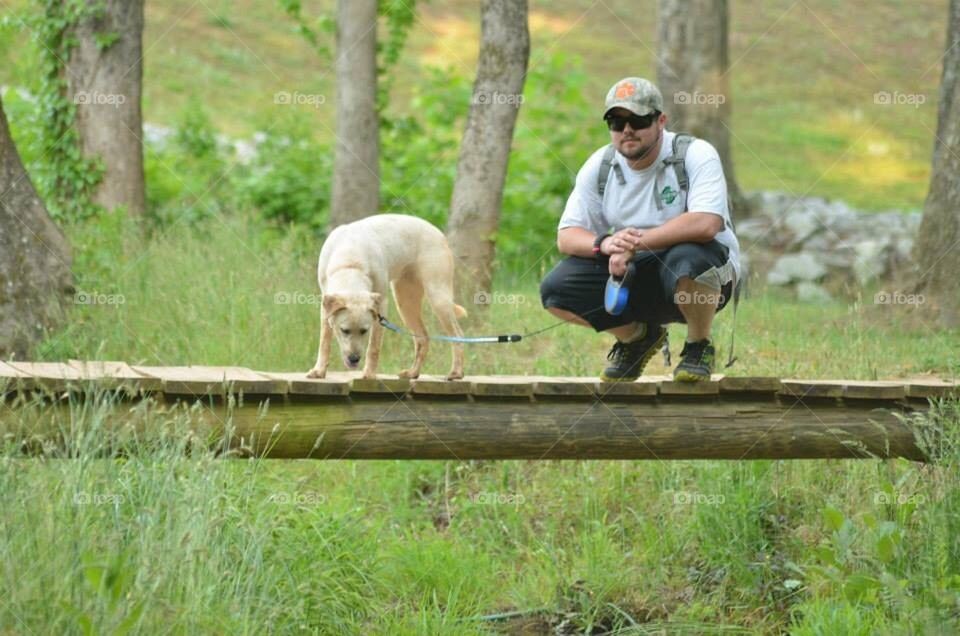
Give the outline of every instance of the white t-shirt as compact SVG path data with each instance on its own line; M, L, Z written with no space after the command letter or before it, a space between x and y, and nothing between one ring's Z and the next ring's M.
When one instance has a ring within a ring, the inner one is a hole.
M729 249L729 258L735 268L738 281L740 276L740 250L738 241L731 227L726 184L719 155L713 146L705 140L697 139L688 146L685 162L689 183L686 203L679 187L675 170L662 162L672 156L672 145L675 133L664 130L659 156L651 166L643 170L635 170L629 167L626 158L617 151L613 160L620 165L626 183L621 186L612 167L606 185L605 195L601 201L597 181L605 146L593 153L577 174L576 185L568 200L558 228L581 227L600 235L629 227L644 229L656 227L686 211L714 213L724 218L724 227L714 238ZM654 197L660 197L660 207Z

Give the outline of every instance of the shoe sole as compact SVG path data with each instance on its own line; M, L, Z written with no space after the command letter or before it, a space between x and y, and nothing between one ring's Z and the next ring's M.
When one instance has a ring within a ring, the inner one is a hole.
M603 382L622 382L620 381L631 382L636 380L642 375L642 371L656 352L663 344L667 336L667 331L664 332L651 347L650 352L646 357L639 362L637 366L639 371L637 375L631 376L612 377L607 376L605 372L601 372L600 379Z
M675 372L673 377L674 381L683 382L698 382L710 380L711 376L709 375L703 375L684 370L680 370Z

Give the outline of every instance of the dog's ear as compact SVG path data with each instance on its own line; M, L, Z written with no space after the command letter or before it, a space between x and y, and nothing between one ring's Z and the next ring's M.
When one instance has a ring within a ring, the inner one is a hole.
M322 306L325 316L333 316L337 311L346 307L346 302L341 296L335 295L325 295L322 302Z

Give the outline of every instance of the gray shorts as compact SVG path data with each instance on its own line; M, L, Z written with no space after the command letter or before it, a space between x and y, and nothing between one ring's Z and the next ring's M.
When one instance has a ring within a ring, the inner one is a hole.
M623 313L615 317L604 309L604 291L609 276L608 257L586 258L571 256L561 261L549 272L540 285L541 300L545 308L553 307L569 311L585 319L597 332L638 321L652 324L682 323L686 322L674 301L678 279L685 277L696 279L710 270L725 266L728 260L728 248L714 239L707 243L681 243L660 251L639 253L635 258L636 274L630 289L629 302ZM718 311L726 305L732 295L732 282L727 282L719 289L720 299Z

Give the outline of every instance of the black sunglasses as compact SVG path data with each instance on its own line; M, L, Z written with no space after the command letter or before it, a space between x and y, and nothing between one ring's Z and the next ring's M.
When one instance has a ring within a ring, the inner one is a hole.
M649 128L659 116L659 112L655 111L645 116L630 115L628 116L608 115L604 117L609 129L615 132L622 132L628 123L633 130L641 130Z

